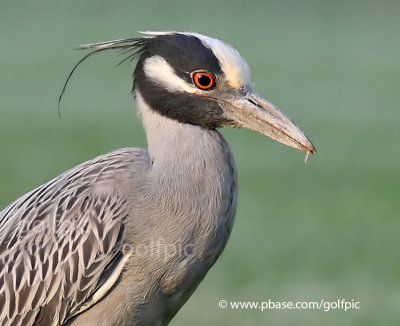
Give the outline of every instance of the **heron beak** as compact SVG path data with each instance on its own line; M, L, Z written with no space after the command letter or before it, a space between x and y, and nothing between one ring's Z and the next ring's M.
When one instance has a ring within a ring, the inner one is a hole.
M225 98L224 113L225 117L233 122L236 127L242 127L256 131L286 145L305 152L315 154L316 150L312 143L299 127L292 121L281 111L268 101L252 91L247 91L242 94L236 93L236 95Z

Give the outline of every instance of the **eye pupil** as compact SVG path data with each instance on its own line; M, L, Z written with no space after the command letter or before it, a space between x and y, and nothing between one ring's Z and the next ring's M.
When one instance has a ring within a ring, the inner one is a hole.
M205 87L208 87L206 86L210 85L211 81L210 77L206 75L203 74L199 76L198 80L199 84L200 84Z
M207 72L195 72L193 76L193 80L195 85L199 88L203 90L208 90L214 87L215 83L215 79L213 75Z

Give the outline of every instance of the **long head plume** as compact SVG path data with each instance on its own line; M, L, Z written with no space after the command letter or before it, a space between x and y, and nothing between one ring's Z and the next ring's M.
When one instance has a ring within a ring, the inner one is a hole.
M109 50L124 50L122 53L128 55L124 58L118 64L118 65L128 60L132 60L142 53L144 49L147 40L153 36L147 36L139 38L120 39L102 42L87 44L80 45L77 49L92 49L92 51L87 54L78 61L73 68L69 74L64 84L58 100L58 113L61 118L60 109L60 104L63 96L66 90L68 84L72 76L80 64L82 63L91 56L98 53Z

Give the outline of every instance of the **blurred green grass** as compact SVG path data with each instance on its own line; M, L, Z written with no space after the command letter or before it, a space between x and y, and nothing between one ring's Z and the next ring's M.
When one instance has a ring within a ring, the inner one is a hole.
M197 2L177 1L45 1L26 2L2 0L0 13L1 47L0 110L0 207L78 163L110 150L127 146L145 146L145 139L130 96L132 65L114 66L120 57L116 54L106 54L93 59L81 66L70 84L61 106L62 120L57 116L57 98L67 74L83 52L72 51L78 44L137 35L137 30L188 30L215 36L234 44L250 64L257 91L287 112L309 135L319 151L305 166L302 154L259 135L243 130L223 130L234 151L239 171L240 195L236 224L226 251L188 302L170 325L378 325L398 325L400 300L399 219L400 149L400 63L400 23L398 17L400 5L399 1L252 1L208 1ZM355 299L362 303L359 311L280 311L220 310L218 304L219 299L265 301L269 299L278 301Z

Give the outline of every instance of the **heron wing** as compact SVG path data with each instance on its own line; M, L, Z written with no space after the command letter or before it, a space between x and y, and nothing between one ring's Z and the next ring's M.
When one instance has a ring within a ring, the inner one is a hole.
M20 198L0 213L0 325L62 325L65 321L96 303L112 287L109 283L117 280L127 256L122 249L124 233L124 222L127 216L127 199L117 191L118 175L141 153L135 153L133 148L113 152L82 164Z

